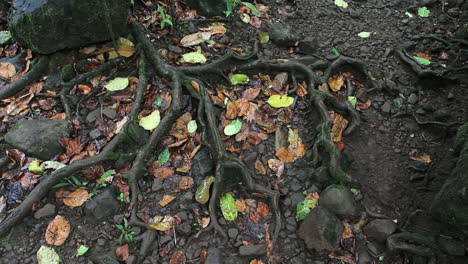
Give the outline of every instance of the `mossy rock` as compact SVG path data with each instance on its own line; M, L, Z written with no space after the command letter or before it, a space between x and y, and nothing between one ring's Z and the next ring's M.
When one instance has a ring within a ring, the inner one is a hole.
M9 19L9 29L15 39L35 52L43 54L49 54L62 49L79 47L98 42L106 41L111 39L111 28L115 37L125 34L128 31L126 25L129 0L103 0L99 1L95 0L14 0Z
M186 0L187 4L191 7L197 10L198 14L205 16L218 16L223 15L223 12L226 11L226 2L223 0Z

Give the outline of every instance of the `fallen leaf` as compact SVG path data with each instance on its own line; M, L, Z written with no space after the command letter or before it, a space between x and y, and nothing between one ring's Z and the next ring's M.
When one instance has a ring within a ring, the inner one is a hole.
M216 34L225 34L227 31L226 27L224 25L220 24L214 24L213 22L213 25L207 28L200 28L200 30L207 31L209 31L213 33L213 35Z
M298 88L296 92L298 96L306 96L308 93L306 86L307 88L307 86L305 82L301 83L303 84L299 83L298 86Z
M156 128L159 124L161 120L160 114L159 110L155 110L149 115L141 118L139 122L140 126L147 130L152 130Z
M206 228L209 224L211 219L210 217L201 217L203 218L199 218L198 221L198 222L202 228Z
M0 76L6 79L8 79L16 75L17 72L15 67L13 64L6 62L0 62Z
M349 224L345 222L344 223L345 229L342 234L341 237L341 239L345 239L347 238L354 237L353 231L352 230L352 226Z
M59 264L60 260L60 258L58 254L56 253L55 249L44 245L42 245L36 254L38 264Z
M124 57L130 57L135 53L136 49L134 43L133 43L129 40L125 38L120 37L117 41L117 49L119 54ZM117 53L116 56L117 58Z
M150 227L160 231L165 231L170 230L173 226L175 221L174 217L170 216L171 215L167 215L165 216L156 216L148 220L148 224Z
M226 193L220 200L220 207L224 217L227 221L233 221L237 218L238 214L238 212L235 205L235 201L233 197L230 193Z
M63 203L68 206L73 207L77 207L82 205L88 199L89 195L86 189L77 189L76 190L70 193L65 197L63 197Z
M293 162L300 158L304 156L305 152L305 148L301 138L299 136L296 129L296 131L289 129L288 135L288 139L289 145L286 149L286 147L282 147L280 148L276 151L276 155L281 161L289 163Z
M193 120L189 121L187 125L187 129L189 133L194 133L196 132L198 127L197 124L196 120Z
M422 153L422 154L409 157L413 160L420 161L420 162L428 164L432 162L431 157L431 156L425 153Z
M159 205L163 207L165 206L175 199L177 197L170 195L164 195L161 201L159 201Z
M11 35L10 31L0 31L0 45L2 45L9 41L11 39Z
M418 15L423 18L425 18L429 17L430 11L426 8L428 7L419 7L418 10Z
M284 162L280 161L282 160L273 159L269 159L268 161L268 165L270 169L272 169L275 173L276 171L276 176L279 177L283 174L284 170Z
M180 251L175 251L177 252L174 252L170 260L170 264L184 264L186 260L186 256L185 256L184 252Z
M189 176L183 176L179 182L178 186L179 190L186 190L192 187L194 183L193 178Z
M238 212L245 212L247 211L247 207L246 200L236 200L235 203L236 208Z
M417 56L413 56L414 59L420 64L424 66L429 66L431 63L431 61L425 58L422 58Z
M158 156L158 160L159 164L163 165L164 164L168 162L170 158L170 154L171 155L168 148L165 149L165 150L161 152Z
M358 36L361 38L369 38L371 34L371 32L361 32L357 34L359 35Z
M124 244L126 245L119 246L117 247L115 252L116 256L119 261L126 261L128 259L129 255L129 248L128 244Z
M266 175L267 172L265 167L264 166L261 162L261 161L257 159L255 163L255 167L258 172L263 175Z
M343 0L335 0L334 3L335 5L339 7L346 8L348 7L348 3Z
M319 196L317 192L313 192L315 193L308 194L304 200L297 204L296 209L296 220L299 221L304 219L313 208L315 208L318 202L319 198Z
M341 115L337 113L335 113L335 117L333 123L333 125L331 131L331 137L333 142L341 142L342 140L342 136L343 132L346 128L348 124L348 121Z
M123 90L127 88L129 84L129 78L127 77L117 77L105 85L104 86L107 90L112 91L116 91Z
M244 74L235 74L231 76L230 81L232 85L244 84L248 84L248 83L250 80L248 76Z
M328 86L332 91L336 92L340 90L344 83L344 76L342 75L337 75L330 77L328 81Z
M45 237L47 244L51 245L58 246L62 245L68 237L71 230L70 226L67 220L63 217L59 215L57 215L49 224L47 228L45 233Z
M200 86L197 82L192 80L191 83L192 87L199 93L200 93Z
M236 134L240 132L242 127L242 123L239 119L235 119L237 120L234 120L228 125L224 128L224 134L228 136L231 136Z
M293 104L294 102L294 98L286 95L271 95L267 101L269 105L276 108L287 107Z
M78 85L78 91L79 89L82 93L83 94L89 94L92 90L93 89L89 86L85 85Z
M250 261L250 263L248 264L263 264L265 263L261 260L253 259L255 260Z
M265 44L269 42L269 36L268 32L259 31L258 34L259 40L261 44Z
M203 64L207 61L207 58L200 52L191 52L182 55L182 59L179 61L182 63Z
M203 204L207 203L209 199L210 193L209 194L211 184L214 183L215 179L213 176L207 176L200 184L197 189L195 195L195 200L202 204Z
M83 256L89 249L90 248L85 245L80 245L80 246L77 250L76 256Z
M259 94L261 90L262 89L250 88L248 89L247 89L242 93L242 97L247 100L250 101L254 100Z
M266 204L262 202L258 202L257 207L257 211L259 214L259 215L264 217L268 216L269 212L269 208Z
M421 58L428 59L426 60L431 60L431 56L430 54L418 52L419 53L415 53L417 54L415 55Z
M201 43L205 42L205 41L210 39L213 33L211 32L197 32L192 34L191 34L184 37L180 40L180 44L184 47L189 47L193 46L198 45Z

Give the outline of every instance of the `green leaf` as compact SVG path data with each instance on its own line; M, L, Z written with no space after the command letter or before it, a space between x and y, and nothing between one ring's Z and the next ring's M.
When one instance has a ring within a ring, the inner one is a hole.
M413 18L415 16L413 14L409 12L405 12L405 16L406 14L409 18Z
M47 169L51 169L56 170L60 169L66 166L65 164L55 161L46 161L41 164L41 168L45 170Z
M418 13L419 17L420 17L424 18L429 17L430 11L426 8L428 7L422 7L418 8Z
M240 131L242 127L242 123L239 119L235 119L237 120L234 120L228 125L224 128L224 134L228 136L234 135L240 132Z
M202 64L206 62L207 60L205 56L200 52L191 52L182 55L181 63L198 63Z
M242 4L243 4L249 8L255 16L258 15L258 11L254 5L248 2L242 2Z
M42 245L38 251L37 254L37 260L39 264L59 264L60 260L60 258L59 256L53 248L43 245Z
M50 188L54 189L52 188L58 188L68 186L72 185L70 184L72 183L65 182L64 183L60 183L55 185Z
M70 176L70 178L76 186L81 186L82 184L80 180L74 176L72 176L74 175Z
M301 202L297 204L296 209L296 220L300 221L301 220L302 220L307 216L311 209L312 209L317 206L317 202L316 200L306 199Z
M427 66L431 64L431 61L427 59L416 56L413 56L413 57L418 63L422 65Z
M335 5L339 7L346 8L348 7L348 3L343 0L335 0L334 3Z
M169 161L170 155L169 149L166 148L164 151L159 154L158 159L159 164L162 165Z
M231 77L230 81L232 85L244 84L248 84L249 80L250 80L248 76L244 74L235 74Z
M354 107L357 103L357 97L353 96L348 96L348 100Z
M336 48L333 48L330 52L336 56L340 56L341 55Z
M269 42L269 36L268 32L266 32L260 31L258 34L260 43L263 44L265 44Z
M114 170L109 170L105 172L101 175L100 180L103 181L104 181L109 177L117 171Z
M234 221L237 217L238 213L237 209L235 205L235 201L233 197L230 193L226 193L220 200L220 207L224 217L227 221Z
M85 254L89 249L88 247L84 245L80 245L80 246L77 250L77 254L75 255L80 256L81 256Z
M109 82L108 84L104 85L105 88L110 91L117 91L125 89L129 85L129 81L128 77L117 77Z
M358 35L359 37L364 38L369 38L371 34L371 32L360 32Z
M40 165L40 161L38 160L33 160L29 165L28 170L33 172L40 173L44 172L44 170Z
M159 110L155 110L149 115L145 117L141 118L140 122L139 120L139 125L143 127L144 129L148 130L152 130L156 128L159 124L161 119Z
M208 202L209 200L210 192L210 187L215 180L216 179L212 176L207 176L200 184L197 189L195 195L195 200L199 202L200 204L204 204Z
M350 189L350 190L355 196L359 194L359 191L357 189L353 188Z
M187 125L187 129L189 133L192 133L196 132L198 125L197 127L197 123L196 120L192 120L190 121L189 121Z
M162 102L163 104L163 99L160 97L156 98L156 99L154 103L156 106L161 106Z
M4 44L10 40L11 38L11 33L8 31L0 31L0 45Z
M294 100L294 98L286 95L273 95L271 96L270 96L267 102L273 107L277 108L286 107L287 107L293 104Z

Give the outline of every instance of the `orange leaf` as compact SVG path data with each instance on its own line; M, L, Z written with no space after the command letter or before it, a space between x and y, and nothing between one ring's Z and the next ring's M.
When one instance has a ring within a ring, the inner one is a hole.
M92 88L86 85L78 85L78 89L84 94L89 94L91 92Z
M345 144L342 142L336 142L335 144L340 151L341 151L345 148Z
M127 244L117 247L115 252L116 256L119 261L126 261L128 259L129 255L129 248L128 244Z
M414 156L409 157L413 160L420 161L420 162L428 164L432 162L431 157L431 156L425 153L420 154L422 155Z
M200 88L199 84L195 81L192 80L191 83L192 87L199 93L200 93Z
M186 190L192 187L194 183L193 178L189 176L183 176L179 182L178 187L181 190Z
M296 92L298 94L296 95L302 96L306 96L308 93L306 88L307 86L305 82L301 83L303 84L298 84L298 88Z
M88 199L89 195L86 189L77 189L76 190L70 193L65 197L63 199L63 203L68 206L72 207L76 207L80 206Z
M174 170L168 167L164 166L158 168L156 168L152 173L154 177L159 178L166 178L174 174Z
M245 200L236 200L235 203L236 208L238 212L246 212L247 207L246 202Z
M331 89L335 92L340 90L344 83L344 77L341 75L336 75L331 77L330 77L328 81L328 84L330 88Z
M262 89L249 88L242 93L242 97L247 100L250 101L254 100L259 94L261 90Z
M257 207L257 211L261 216L266 217L269 213L269 209L267 205L266 204L262 202L258 202Z
M335 142L341 142L342 140L342 134L348 124L348 121L341 115L337 113L335 113L335 117L333 123L333 125L331 131L331 137L334 143Z
M349 237L354 237L353 231L352 230L352 226L348 223L344 222L345 229L342 234L342 239L351 238Z
M255 167L258 172L263 175L265 175L267 173L266 169L263 164L262 164L260 160L257 159L255 163Z
M71 230L70 226L67 220L63 217L59 215L57 215L49 224L46 230L45 237L47 244L51 245L58 246L62 245L68 237Z
M431 55L427 53L423 53L419 52L415 54L417 55L415 56L429 60L431 60Z
M17 72L15 67L12 63L6 62L1 62L0 65L0 76L6 79L8 79L14 76Z
M170 264L181 264L185 263L186 259L186 258L185 254L181 251L178 251L174 252L170 260Z
M66 118L66 114L64 113L60 113L58 114L53 116L50 118L57 119L65 119Z
M261 260L259 260L255 259L251 261L250 264L263 264L265 263Z
M175 196L168 195L164 195L162 200L159 202L159 206L160 204L163 208L165 206L176 198Z

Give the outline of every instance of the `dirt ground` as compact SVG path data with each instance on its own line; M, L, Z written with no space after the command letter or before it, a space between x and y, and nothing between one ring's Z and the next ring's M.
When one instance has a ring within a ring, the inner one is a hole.
M223 20L228 31L220 42L231 43L232 47L251 46L260 31L267 31L272 22L283 22L289 24L300 39L312 38L317 40L317 55L323 58L333 57L329 50L336 48L341 54L362 60L376 80L392 80L393 91L375 89L367 94L371 102L370 107L359 111L362 124L351 134L343 137L344 146L342 165L353 179L346 185L359 191L356 198L361 214L343 220L355 225L363 217L368 220L385 216L397 223L399 230L412 230L435 236L444 226L427 216L431 201L449 174L457 159L450 146L457 126L424 125L418 123L412 115L401 113L417 111L420 121L455 122L468 122L468 80L466 72L456 80L441 82L419 78L397 55L397 49L402 46L410 46L414 36L422 34L434 34L449 37L467 21L467 11L446 5L442 8L441 1L431 1L429 18L409 17L404 12L417 13L417 6L405 1L351 1L346 9L337 7L332 1L300 0L256 1L269 7L269 17L263 19L259 28L241 21L236 13L232 19ZM254 258L265 263L338 263L418 263L404 252L389 252L383 247L366 262L359 262L358 256L366 250L365 237L357 234L353 246L342 245L341 256L355 256L351 259L330 257L329 252L320 253L309 251L297 233L300 223L295 220L296 204L304 199L304 193L323 190L328 183L315 180L306 159L310 157L317 119L308 100L298 100L293 109L294 114L290 126L297 130L307 149L305 157L292 164L286 164L283 176L277 177L270 169L265 176L256 171L255 179L281 192L280 205L284 223L270 256L260 255L239 256L239 247L245 244L265 243L266 226L274 227L274 218L271 213L255 224L250 223L248 215L242 215L234 222L224 222L221 212L217 212L221 226L229 235L229 241L221 247L214 243L216 239L212 232L199 239L190 241L191 247L186 249L189 238L202 228L200 220L208 216L207 206L198 204L193 197L202 178L189 174L182 175L194 177L194 185L188 189L176 190L179 178L156 179L149 172L138 182L142 192L139 196L141 215L157 215L174 214L182 222L172 230L159 232L158 248L143 263L168 263L174 253L179 250L185 253L188 263L201 263L200 254L219 255L222 260L206 263L250 263ZM63 263L94 263L91 256L111 254L118 245L119 230L115 228L127 214L127 205L122 203L119 213L107 221L96 223L85 218L82 208L68 207L56 200L54 193L50 192L37 207L50 203L56 205L56 213L65 217L71 224L72 232L64 245L55 248ZM53 216L37 219L29 216L11 232L9 244L0 243L0 263L37 263L36 252L45 242L44 233ZM254 161L259 160L266 166L268 160L275 158L275 138L273 133L267 140L239 153L249 167L254 171ZM199 28L208 26L217 20L194 19L187 21L175 21L174 27L156 42L166 51L174 38L180 39L193 27ZM414 52L430 53L433 63L450 65L454 62L444 59L445 51L442 44L430 38L415 43ZM304 56L289 48L277 46L271 42L260 45L260 56L281 59ZM268 200L247 192L237 185L235 181L227 184L238 197L268 204ZM14 124L13 118L9 124L2 124L0 137L3 150L8 149L2 137ZM431 163L420 163L410 158L424 153L430 155ZM91 249L83 256L75 257L78 245L86 245ZM166 195L175 196L175 200L164 207L157 204ZM466 66L468 56L465 50L454 64ZM130 262L139 249L137 243L130 243ZM12 183L6 180L0 180L3 191ZM369 38L358 37L359 32L372 32ZM137 226L133 230L137 237L143 230ZM453 258L451 263L467 263L460 259ZM261 72L274 78L277 72ZM25 191L19 202L30 191ZM316 71L319 76L324 72Z

